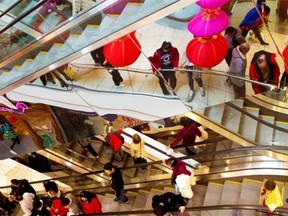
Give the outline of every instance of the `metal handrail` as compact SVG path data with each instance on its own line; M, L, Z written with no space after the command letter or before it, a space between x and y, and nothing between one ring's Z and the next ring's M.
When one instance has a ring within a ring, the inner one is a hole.
M255 84L265 87L271 90L274 90L278 87L272 84L265 83L249 79L249 78L237 76L230 73L225 72L218 70L210 69L202 70L192 69L188 69L180 67L179 68L178 66L177 71L184 72L195 72L205 74L209 74L221 76L229 77L241 80L245 80L243 81L248 82ZM117 69L123 71L148 74L153 74L152 71L152 69L142 69L132 68L122 67L118 67ZM114 69L116 68L108 68L106 67L83 64L78 64L80 63L75 64L71 63L70 64L75 67L92 68L96 68L103 69L101 68L110 69ZM161 71L176 71L173 69L164 69Z
M187 207L185 208L185 212L195 211L199 212L199 211L203 212L207 211L220 210L249 210L259 212L268 213L270 212L267 207L259 205L216 205L212 206L207 206L191 207ZM153 214L153 210L138 210L136 211L121 211L113 212L101 213L101 215L138 215L149 214ZM288 209L288 208L278 208L271 214L281 216L287 215ZM171 211L171 213L178 213L175 211ZM83 216L86 214L81 214L81 216Z
M222 150L205 154L201 154L201 156L207 156L226 153L230 153L234 151L247 151L247 149L251 151L256 150L287 150L287 147L283 146L254 146L252 147L244 147ZM72 175L68 177L66 176L49 179L55 181L60 181L64 179L80 177L80 176L84 177L83 176L95 174L99 174L104 172L104 170L100 170L96 171L87 173L81 174ZM136 165L129 166L123 167L119 167L120 170L123 170L135 168L143 166L143 164L138 164ZM179 157L179 159L183 160L197 158L197 155L193 155L195 156L187 156ZM163 162L162 160L158 160L160 161L149 162L144 165L152 165L164 163ZM30 182L30 184L34 184L41 183L44 181L42 180L38 180L36 181ZM0 189L5 189L11 187L9 186L1 186Z
M34 6L32 7L31 8L9 23L0 30L0 34L1 34L18 22L27 16L35 10L39 8L41 6L47 1L49 0L43 0L39 2Z
M18 1L14 3L5 10L0 14L0 18L6 14L20 3L24 0L18 0Z

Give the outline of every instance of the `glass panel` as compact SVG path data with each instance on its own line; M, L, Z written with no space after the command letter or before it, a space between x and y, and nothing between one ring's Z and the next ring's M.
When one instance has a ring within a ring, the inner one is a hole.
M1 87L5 88L6 86L10 85L16 81L33 74L33 73L69 56L74 53L86 47L131 24L150 15L159 10L168 6L173 3L177 2L177 0L167 0L163 1L147 0L138 5L137 13L132 16L128 15L131 14L125 10L118 10L119 16L111 16L111 6L115 7L123 4L123 1L116 1L116 3L112 5L111 4L102 11L97 10L97 5L78 16L77 15L78 23L73 19L70 21L75 25L70 27L70 31L58 33L57 31L53 31L58 35L52 39L40 45L34 46L32 51L16 60L8 66L9 73L3 73L0 75L1 79ZM20 42L13 45L17 46L13 49L14 53L31 44L36 40L34 40L24 43ZM27 17L26 22L31 22L27 20L35 21L35 16L38 17L34 12L31 16L31 18ZM54 24L48 24L48 31L55 29L54 26L57 25L58 21ZM23 67L23 63L27 61L27 57L35 59ZM34 34L39 38L39 32L41 37L41 29L37 29L39 30L38 34ZM4 51L10 53L10 49L6 47ZM45 23L50 23L47 17L45 19ZM7 35L12 29L10 29L6 31ZM45 60L40 62L39 63L39 58ZM67 25L71 25L71 23L67 21ZM39 18L41 23L43 20ZM2 58L6 55L2 54Z

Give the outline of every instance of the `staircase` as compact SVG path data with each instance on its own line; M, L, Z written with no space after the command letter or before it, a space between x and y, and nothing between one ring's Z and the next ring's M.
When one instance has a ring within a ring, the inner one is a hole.
M52 70L64 64L68 63L72 60L97 48L108 42L120 37L147 23L165 16L178 9L185 7L194 3L194 1L178 0L165 0L161 1L155 0L146 0L141 3L127 4L123 11L120 15L113 15L101 13L101 9L107 7L112 0L108 0L103 3L90 10L85 12L80 16L72 20L55 31L33 44L33 49L29 46L17 54L2 61L1 67L5 66L8 69L12 69L8 72L4 72L0 73L0 85L1 87L0 94L3 94ZM73 32L73 28L76 28L79 24L85 22L87 24L80 35L70 34L69 31ZM92 20L94 16L99 16L100 12L103 18L97 22L89 23L85 17L88 16ZM47 48L41 49L44 43ZM83 48L88 48L83 53L82 50ZM22 45L18 43L20 50ZM12 64L11 58L15 59ZM47 42L47 37L50 40Z

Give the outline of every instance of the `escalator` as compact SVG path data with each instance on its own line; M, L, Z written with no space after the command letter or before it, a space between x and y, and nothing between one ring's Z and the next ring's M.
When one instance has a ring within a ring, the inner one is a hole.
M137 4L127 4L120 15L105 14L105 9L122 1L110 0L106 0L95 6L82 12L80 15L67 20L61 24L58 28L51 32L45 34L39 39L37 38L34 42L30 41L29 44L19 43L13 49L15 54L11 55L9 48L5 47L2 57L0 65L2 69L0 76L0 85L1 87L0 94L3 94L38 77L71 61L99 47L108 42L118 38L148 23L165 16L176 10L183 8L195 2L196 1L176 0L164 0L166 1L147 0ZM95 22L95 17L98 17L97 22Z
M268 102L269 100L264 95L255 95L257 96L248 97L230 102L205 108L200 110L192 111L191 113L187 113L186 115L205 126L227 138L230 142L230 147L236 143L236 145L249 146L272 145L286 146L288 136L287 119L287 110L284 105L280 105L278 101L273 101L273 103ZM287 156L279 151L273 152L273 157L287 162Z
M198 157L202 164L210 166L208 170L200 168L195 171L197 179L197 184L192 188L194 193L194 197L188 201L186 208L186 212L193 212L192 215L211 215L215 216L230 215L245 215L249 216L259 215L259 211L266 211L262 206L262 200L261 191L264 183L268 178L275 180L281 192L284 204L283 208L279 208L275 211L280 215L288 215L288 205L285 201L288 195L288 183L286 178L288 170L287 164L255 153L255 147L238 149L239 150L229 150L218 152L211 154L195 156L195 161ZM113 202L114 194L110 187L108 180L86 184L84 180L82 183L79 176L78 186L72 186L70 190L64 190L71 193L78 194L80 190L88 189L96 193L102 204L102 212L112 215L122 214L127 215L151 215L152 208L151 204L153 196L166 192L175 192L175 188L171 186L170 178L170 174L164 175L154 175L150 179L130 178L125 177L125 186L126 194L130 201L128 204L120 204ZM69 177L53 179L60 182L64 181L69 185L68 179L75 182L75 175ZM131 167L123 167L122 170L123 174L126 169L131 169ZM269 147L276 151L278 147ZM103 173L102 169L97 173ZM267 148L262 147L264 151ZM213 155L214 159L210 160Z

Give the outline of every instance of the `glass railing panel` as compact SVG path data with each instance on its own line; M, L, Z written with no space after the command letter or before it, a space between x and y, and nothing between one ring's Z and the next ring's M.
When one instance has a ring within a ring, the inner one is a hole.
M40 70L49 65L66 58L71 55L71 47L74 53L104 38L113 33L117 32L125 27L129 26L133 23L138 21L180 0L173 0L157 1L151 0L146 0L144 3L139 5L139 10L136 16L130 16L128 12L124 10L116 17L104 12L110 5L104 1L106 7L100 4L104 9L101 11L95 6L81 15L76 18L76 20L72 19L72 21L66 24L70 26L70 34L68 34L69 37L65 38L65 46L68 46L68 49L62 49L66 51L60 52L63 55L50 55L50 49L49 52L50 62L45 64L41 67L37 67L34 69ZM5 87L22 78L33 74L36 70L28 72L29 71L25 71L14 74L12 70L9 74L9 78L11 75L11 83L6 75L5 80L6 85L1 82L1 86ZM18 45L18 50L22 49L24 44L20 43L16 45ZM49 41L53 44L55 43L54 38ZM116 1L116 5L122 1ZM57 34L57 30L53 34ZM72 26L71 22L74 23ZM68 27L66 26L61 29ZM35 52L33 49L32 53ZM51 59L52 56L55 57ZM21 76L17 74L22 74Z

